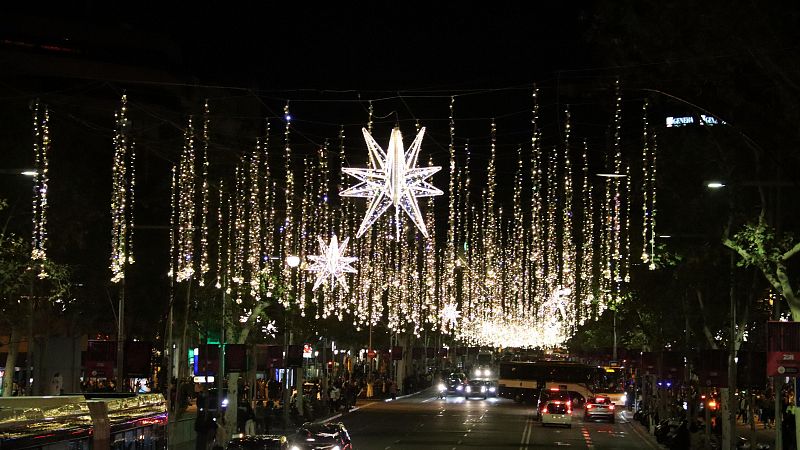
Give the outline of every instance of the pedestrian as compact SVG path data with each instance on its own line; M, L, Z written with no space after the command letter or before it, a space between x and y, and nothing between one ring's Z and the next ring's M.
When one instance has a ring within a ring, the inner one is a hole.
M244 425L244 434L247 436L254 436L256 433L255 429L256 423L255 418L255 414L252 407L248 401L246 401L246 409Z
M227 432L225 428L225 424L224 413L220 413L217 418L214 433L214 441L213 450L222 450L226 447L227 443Z
M266 417L267 413L266 409L262 400L258 400L254 411L255 419L255 432L258 434L266 434Z
M397 392L397 383L390 379L389 384L389 392L392 400L396 400Z

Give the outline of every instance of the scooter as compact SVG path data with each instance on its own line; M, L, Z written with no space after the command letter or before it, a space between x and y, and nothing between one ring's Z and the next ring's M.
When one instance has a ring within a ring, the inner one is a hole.
M442 399L446 398L447 394L446 395L447 388L445 384L443 383L439 383L437 387L437 398Z

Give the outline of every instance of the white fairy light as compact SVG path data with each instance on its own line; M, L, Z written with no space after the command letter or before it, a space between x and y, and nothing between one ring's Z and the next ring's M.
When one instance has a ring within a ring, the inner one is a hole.
M330 278L331 289L337 280L343 290L347 293L348 287L343 273L357 273L356 269L349 265L358 260L356 257L343 257L349 238L345 238L340 245L336 235L333 235L329 245L326 245L322 238L318 236L318 241L322 255L309 255L308 258L312 261L312 265L305 270L317 273L317 278L312 290L315 290Z
M404 150L400 128L394 128L391 134L388 151L384 151L376 142L368 130L361 128L368 147L371 164L371 168L342 168L343 172L358 179L361 182L339 193L344 197L370 198L370 205L355 237L361 237L374 222L391 206L395 206L395 216L396 234L399 241L400 227L400 207L409 216L424 237L428 237L427 229L417 202L417 197L429 197L441 195L444 193L425 180L440 170L440 166L416 167L422 139L425 131L424 126L419 132L406 153Z

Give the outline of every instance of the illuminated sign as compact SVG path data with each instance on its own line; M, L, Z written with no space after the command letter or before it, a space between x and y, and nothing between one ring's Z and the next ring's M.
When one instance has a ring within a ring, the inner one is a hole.
M670 116L666 117L666 127L670 128L673 127L678 127L696 124L702 126L708 126L723 125L727 123L713 116L702 114L700 114L697 122L694 116Z
M312 356L312 346L309 344L305 344L303 348L303 357L306 358L311 358Z
M690 116L676 117L668 116L666 119L666 127L677 127L689 125L694 124L694 118Z

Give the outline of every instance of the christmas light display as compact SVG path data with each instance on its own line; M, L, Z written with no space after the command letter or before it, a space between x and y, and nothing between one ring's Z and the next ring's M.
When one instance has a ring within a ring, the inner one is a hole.
M114 153L112 169L112 190L111 207L112 229L110 267L111 271L111 282L117 283L125 278L125 266L134 262L132 247L133 217L132 212L134 198L135 176L134 168L135 160L134 144L133 139L129 136L130 124L127 117L127 95L122 95L120 108L116 113L115 134L113 139Z
M333 235L328 245L326 245L322 238L318 236L319 247L321 254L307 256L313 263L305 270L317 273L317 278L312 289L315 290L325 283L329 281L332 289L337 281L344 291L348 291L348 286L344 274L358 272L350 265L359 259L357 257L344 256L346 248L349 238L345 238L340 245L337 236Z
M33 217L33 226L31 260L43 262L47 260L47 214L49 206L48 200L49 164L49 155L51 148L49 125L49 111L47 107L42 108L37 100L33 109L33 129L35 166L32 207ZM47 274L44 268L44 264L40 264L39 278L46 278Z
M361 237L374 222L392 205L395 209L395 218L396 234L398 241L400 234L400 208L404 211L424 236L428 237L426 226L416 198L443 195L442 191L424 181L442 168L437 166L420 168L416 166L425 129L420 130L407 152L404 151L400 129L396 128L392 131L387 152L377 144L368 130L362 129L373 166L369 168L342 168L343 172L358 179L361 183L340 192L340 196L370 198L370 205L355 237Z

